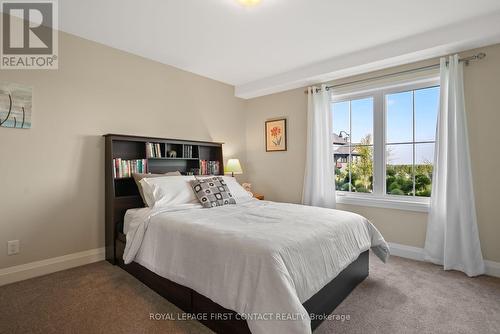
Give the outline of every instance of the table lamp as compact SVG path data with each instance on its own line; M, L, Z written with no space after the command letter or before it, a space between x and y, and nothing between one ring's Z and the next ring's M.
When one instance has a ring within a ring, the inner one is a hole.
M225 172L227 173L231 173L231 175L233 178L235 174L241 174L243 173L239 159L229 159L225 167Z

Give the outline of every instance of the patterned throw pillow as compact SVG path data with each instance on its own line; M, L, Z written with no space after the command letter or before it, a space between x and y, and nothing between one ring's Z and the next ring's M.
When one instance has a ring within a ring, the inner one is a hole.
M203 207L208 208L225 205L232 204L236 204L236 202L229 191L227 186L222 177L214 177L212 178L198 179L190 181L194 192L199 200Z

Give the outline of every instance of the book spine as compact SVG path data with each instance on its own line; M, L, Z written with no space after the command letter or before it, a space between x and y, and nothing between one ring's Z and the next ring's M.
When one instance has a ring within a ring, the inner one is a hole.
M162 157L160 144L158 143L156 143L157 157L160 158Z
M116 164L115 167L117 170L117 177L120 178L122 177L121 158L117 158L116 160Z
M214 164L214 174L216 175L220 175L219 162L220 161L215 161Z
M122 161L121 159L120 164L120 178L123 178L125 174L126 165L125 161Z

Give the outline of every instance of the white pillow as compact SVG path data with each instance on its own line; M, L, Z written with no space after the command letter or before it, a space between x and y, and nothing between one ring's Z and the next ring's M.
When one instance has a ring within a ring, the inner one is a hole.
M168 176L170 177L150 178L145 178L140 181L144 192L144 198L149 207L163 207L184 204L200 204L190 185L189 181L194 180L194 176Z
M231 194L237 203L241 203L246 202L253 199L253 195L249 192L244 189L237 181L234 177L228 176L223 176L223 178L225 182L228 187Z

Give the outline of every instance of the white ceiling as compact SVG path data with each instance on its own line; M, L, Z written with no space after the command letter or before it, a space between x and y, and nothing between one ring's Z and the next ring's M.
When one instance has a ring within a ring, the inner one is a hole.
M477 26L486 17L500 12L500 0L381 0L377 1L357 0L263 0L260 6L249 8L242 7L236 0L65 0L59 2L60 29L67 32L217 80L236 86L237 96L250 97L299 86L318 77L320 69L329 67L338 72L354 65L333 66L348 58L367 63L372 60L362 58L366 50L378 50L377 56L379 61L383 54L382 50L397 50L397 45L391 48L391 43L401 43L420 36L419 40L423 45L437 31L451 35L465 25L460 22L467 21L468 26L476 24L477 35L484 29L494 30L494 36L500 35L500 28L493 22L494 27ZM405 47L415 49L414 43ZM468 40L482 37L468 36ZM392 58L403 54L393 54ZM401 49L399 53L408 52Z

